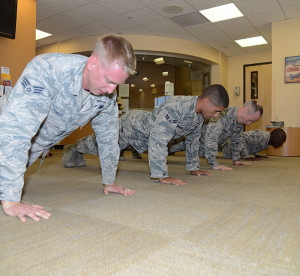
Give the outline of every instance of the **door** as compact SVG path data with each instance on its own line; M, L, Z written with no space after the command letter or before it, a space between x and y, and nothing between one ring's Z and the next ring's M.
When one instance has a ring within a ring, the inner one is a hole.
M245 101L253 100L257 100L263 107L264 111L262 117L258 121L247 126L245 128L246 131L254 129L266 130L266 125L270 124L271 118L271 109L272 105L271 101L272 77L272 66L271 62L266 64L250 65L245 65Z

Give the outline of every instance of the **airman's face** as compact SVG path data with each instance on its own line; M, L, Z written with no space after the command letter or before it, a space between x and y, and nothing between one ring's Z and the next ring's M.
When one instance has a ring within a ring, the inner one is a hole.
M101 61L95 56L91 56L88 61L87 66L87 72L85 80L83 80L84 87L83 88L93 94L97 96L105 94L112 94L115 88L119 85L124 83L129 76L120 65L116 62L108 63L110 62Z
M260 112L258 111L254 113L251 113L247 111L249 110L244 110L244 112L241 112L237 117L237 122L244 125L248 125L247 126L254 122L255 122L260 119Z
M218 117L219 113L223 111L226 108L222 107L218 107L214 105L210 102L206 102L208 103L204 105L202 109L202 117L205 119L215 118Z

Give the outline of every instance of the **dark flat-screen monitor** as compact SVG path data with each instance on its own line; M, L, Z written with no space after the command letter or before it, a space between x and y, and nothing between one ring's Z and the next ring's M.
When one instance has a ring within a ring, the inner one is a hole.
M17 4L18 0L0 0L0 13L1 11L0 20L0 36L6 37L8 38L15 39L16 22L17 18Z

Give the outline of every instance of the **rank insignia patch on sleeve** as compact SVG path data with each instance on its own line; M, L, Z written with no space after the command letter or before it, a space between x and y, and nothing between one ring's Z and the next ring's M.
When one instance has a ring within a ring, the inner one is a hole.
M44 90L44 88L40 86L35 86L31 85L29 81L25 78L24 78L22 82L22 86L24 87L25 91L27 94L40 93Z
M172 123L177 124L178 121L176 120L172 120L168 114L167 113L166 118L169 123Z

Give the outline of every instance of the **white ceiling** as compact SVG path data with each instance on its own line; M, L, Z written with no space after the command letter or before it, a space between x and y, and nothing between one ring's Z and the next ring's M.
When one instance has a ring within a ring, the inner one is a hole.
M108 33L149 35L178 38L202 43L218 50L229 56L233 56L268 51L272 48L271 31L271 23L300 17L300 0L183 0L37 0L37 29L54 34L52 36L37 41L37 47L69 39L94 35L102 35ZM240 18L214 23L209 22L197 11L233 2L245 16ZM267 40L268 45L241 48L234 40L261 35ZM178 13L167 13L163 9L169 6L180 6L183 10Z

